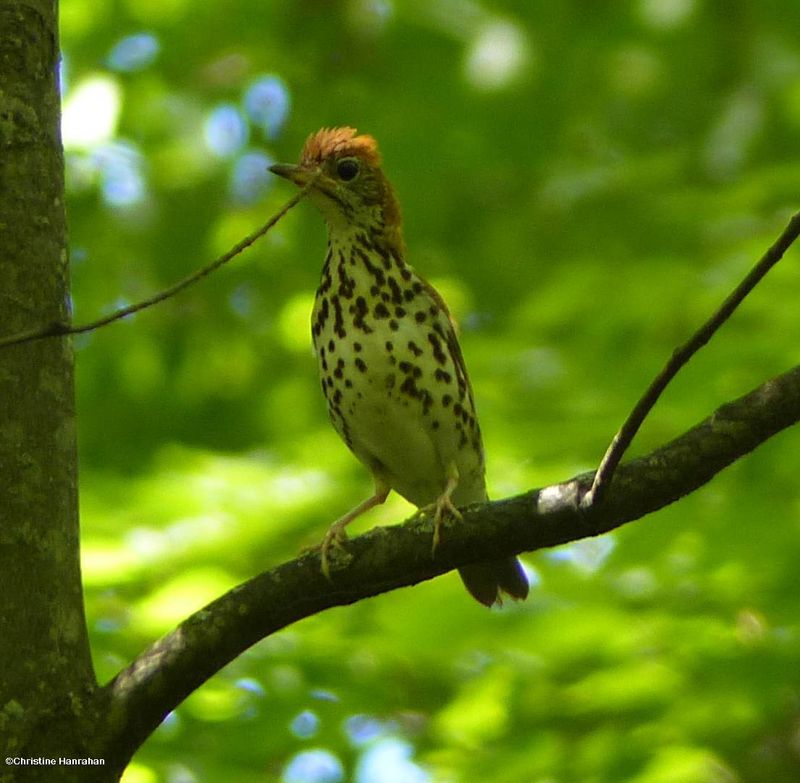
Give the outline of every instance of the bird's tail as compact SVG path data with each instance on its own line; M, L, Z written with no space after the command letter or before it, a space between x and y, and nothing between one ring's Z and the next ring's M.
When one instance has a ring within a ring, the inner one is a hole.
M459 574L464 584L471 595L478 601L488 607L502 603L502 592L506 593L515 600L523 600L527 597L529 588L528 581L522 566L518 559L514 557L479 563L459 568Z

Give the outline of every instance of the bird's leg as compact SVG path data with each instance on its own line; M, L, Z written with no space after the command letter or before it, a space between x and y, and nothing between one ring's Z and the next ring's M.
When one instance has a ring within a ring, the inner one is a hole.
M381 479L375 477L375 491L372 495L333 523L326 532L321 544L321 570L325 577L330 580L330 573L329 552L332 545L342 549L342 543L346 537L345 527L361 515L376 506L384 503L390 491L390 487L385 484Z
M442 493L435 502L425 509L434 509L434 530L432 548L432 556L434 555L441 538L441 531L445 514L448 513L458 521L462 521L462 515L453 503L451 497L457 486L459 481L459 474L455 463L450 463L447 468L446 475L446 483Z

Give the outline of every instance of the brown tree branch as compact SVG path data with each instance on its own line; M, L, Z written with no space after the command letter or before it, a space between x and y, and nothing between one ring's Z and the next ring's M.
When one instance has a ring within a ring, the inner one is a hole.
M46 338L72 335L96 330L171 298L191 285L203 279L234 258L253 244L266 233L292 208L306 195L309 184L294 196L275 214L268 221L238 243L226 253L165 289L141 301L119 309L106 316L85 324L71 325L65 321L56 321L21 332L0 338L0 348L27 343Z
M603 504L584 511L578 501L589 488L594 475L586 473L564 482L500 501L475 505L464 511L464 523L448 528L434 560L430 551L431 521L418 516L399 526L377 528L346 543L347 557L332 571L332 584L321 575L319 554L310 553L265 572L235 588L183 622L178 628L152 645L100 692L110 719L102 753L125 761L168 713L203 682L257 641L303 618L335 606L345 605L394 589L423 582L465 564L531 551L601 534L672 503L702 486L721 470L786 427L800 421L800 371L800 366L767 382L744 397L720 407L709 418L651 454L621 466Z
M600 503L613 477L616 467L649 413L667 386L680 370L711 338L715 333L733 313L737 307L784 254L800 234L800 212L793 216L780 236L737 287L726 299L717 311L682 345L678 347L644 393L612 440L600 464L591 487L581 501L583 508L589 508Z

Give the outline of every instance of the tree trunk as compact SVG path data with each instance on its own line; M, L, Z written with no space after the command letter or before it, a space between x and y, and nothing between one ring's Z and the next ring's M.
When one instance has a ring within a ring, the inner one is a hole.
M92 696L96 689L89 648L80 580L76 469L76 443L72 349L69 340L47 340L5 349L0 356L0 751L0 780L70 780L76 778L76 768L62 764L45 768L29 764L23 769L16 760L90 757L82 724L92 723ZM68 274L58 79L57 6L50 0L0 0L0 333L7 334L26 329L37 323L66 319L68 306Z

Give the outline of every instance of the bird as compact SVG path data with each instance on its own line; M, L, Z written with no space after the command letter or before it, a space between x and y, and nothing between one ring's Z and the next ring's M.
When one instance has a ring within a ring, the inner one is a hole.
M312 339L330 419L348 448L371 471L375 492L331 525L321 544L322 571L330 579L330 548L343 546L346 526L365 512L383 503L392 490L434 516L433 551L438 546L445 518L463 519L458 507L487 500L484 451L472 390L452 317L441 295L407 262L400 207L394 190L384 173L376 139L351 127L323 128L306 139L298 164L272 164L270 171L304 189L327 223L327 249L311 316ZM514 599L527 598L529 581L515 556L462 566L458 571L469 593L485 607L501 603L504 592Z

